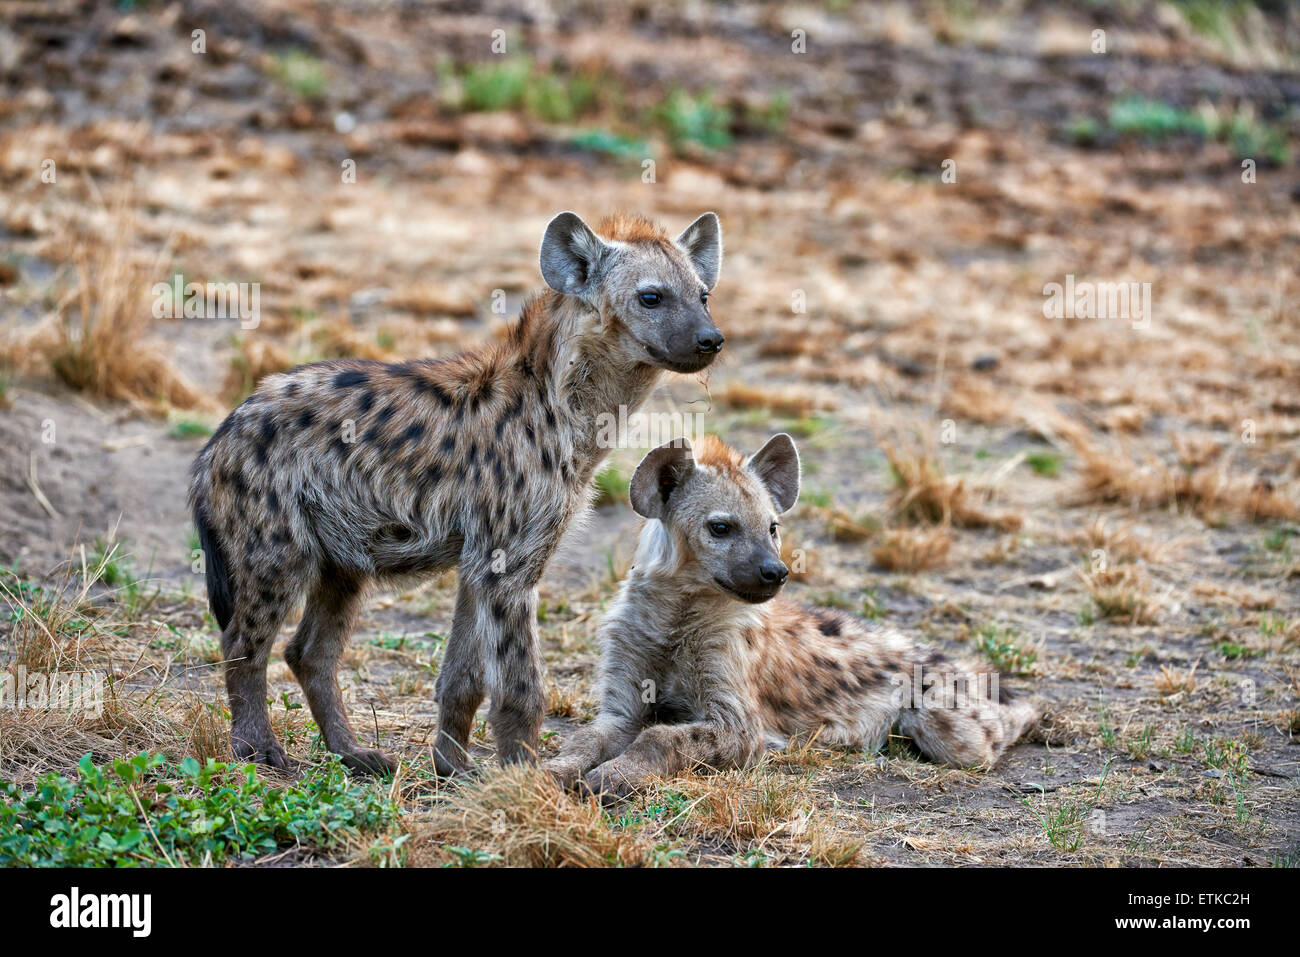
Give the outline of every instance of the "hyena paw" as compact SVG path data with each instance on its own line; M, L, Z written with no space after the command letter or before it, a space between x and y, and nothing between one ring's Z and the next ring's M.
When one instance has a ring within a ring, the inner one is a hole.
M287 770L288 762L285 751L274 738L246 736L232 732L230 744L232 753L238 762L253 762L280 770Z
M374 749L359 749L343 753L340 756L344 764L353 771L358 773L380 775L392 775L398 770L398 761L390 755L380 750Z
M583 778L583 768L579 762L567 760L562 758L557 758L549 761L544 765L544 769L548 772L559 787L565 790L570 790L576 788Z
M625 761L615 758L600 765L588 772L583 779L582 790L599 797L602 803L609 804L625 799L637 790L648 777L642 769Z
M470 760L458 753L454 758L447 756L441 751L435 751L434 756L435 774L441 778L465 777L474 771L474 765Z

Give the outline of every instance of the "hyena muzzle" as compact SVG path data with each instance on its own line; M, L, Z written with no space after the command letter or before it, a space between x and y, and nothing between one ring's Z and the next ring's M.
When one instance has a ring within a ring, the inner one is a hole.
M194 464L190 500L205 560L210 606L220 626L235 755L280 767L287 762L268 718L266 669L274 638L296 604L305 597L305 611L285 653L327 746L355 770L382 771L396 767L390 755L362 747L350 725L337 680L338 665L369 588L376 583L415 579L460 566L453 622L437 683L438 723L434 762L442 775L466 770L473 717L486 695L492 697L489 719L502 761L531 760L543 717L542 664L536 631L536 584L565 527L588 502L590 479L609 449L601 447L599 420L640 406L663 370L693 373L711 364L724 342L706 304L722 264L720 227L712 212L700 217L674 240L647 219L625 215L608 218L594 231L573 213L553 218L540 245L541 270L551 290L529 300L506 342L443 359L385 363L351 360L316 363L268 377L219 427Z

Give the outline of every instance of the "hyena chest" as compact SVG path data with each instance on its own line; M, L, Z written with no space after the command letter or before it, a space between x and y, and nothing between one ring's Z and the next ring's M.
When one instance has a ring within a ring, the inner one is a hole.
M643 695L650 707L650 719L657 723L687 723L706 719L711 709L733 701L744 691L745 677L735 652L725 641L712 640L702 643L689 637L673 636L664 644L661 654L661 664L657 681L643 682Z

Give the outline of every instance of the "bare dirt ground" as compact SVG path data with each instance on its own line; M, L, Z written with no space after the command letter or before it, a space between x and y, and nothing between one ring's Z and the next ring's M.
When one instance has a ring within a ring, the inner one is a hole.
M67 659L115 675L125 711L56 727L0 711L0 774L15 782L148 748L176 758L224 756L219 656L185 505L186 472L206 433L264 372L331 356L401 357L446 354L496 337L539 280L536 244L554 212L644 211L677 230L708 208L721 215L727 252L712 311L727 335L726 359L705 379L668 376L648 411L702 412L704 428L750 450L780 429L796 435L806 468L803 500L788 522L796 598L880 618L953 652L985 654L1050 703L1042 724L990 774L935 768L895 740L881 756L801 750L742 773L685 775L607 814L566 798L521 799L509 775L469 789L433 781L429 751L439 650L450 625L455 576L371 602L340 675L360 730L406 762L396 784L408 863L536 862L523 835L562 826L578 847L546 863L1149 865L1295 864L1300 856L1300 275L1300 82L1296 11L1265 8L1207 21L1180 4L642 4L443 4L338 2L94 4L9 2L0 13L0 291L5 406L0 412L0 543L8 612L0 647L18 664L24 589L118 548L89 598L96 621ZM594 625L631 553L636 517L615 500L574 531L542 582L544 638L553 698L544 751L593 713ZM261 321L149 318L154 282L260 282ZM1150 283L1149 316L1048 318L1044 285L1074 281ZM297 760L318 758L299 690L277 652L271 666L275 722ZM81 323L115 304L125 329L98 373ZM614 453L611 496L645 449ZM494 752L485 724L476 737L485 766Z

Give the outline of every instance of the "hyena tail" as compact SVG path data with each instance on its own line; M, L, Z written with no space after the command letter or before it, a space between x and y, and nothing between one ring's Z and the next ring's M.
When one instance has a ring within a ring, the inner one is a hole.
M226 556L201 506L196 504L193 515L200 546L203 552L209 605L223 632L233 616L234 604Z

